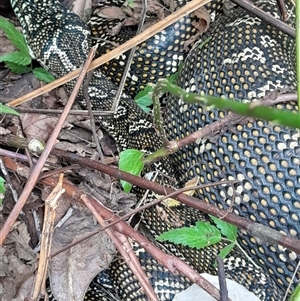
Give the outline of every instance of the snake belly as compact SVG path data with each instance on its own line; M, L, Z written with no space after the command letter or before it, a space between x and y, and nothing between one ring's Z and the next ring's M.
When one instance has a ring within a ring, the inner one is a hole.
M32 1L11 0L16 14L19 18L28 44L34 57L54 75L59 77L81 66L86 59L88 51L91 45L90 30L77 16L71 13L55 0ZM259 296L263 300L280 300L287 281L295 261L289 261L287 267L280 266L284 273L276 273L270 267L279 260L282 254L290 254L271 246L257 246L252 239L241 233L241 243L248 247L250 254L254 253L262 264L267 268L268 274L261 268L256 268L237 250L225 261L227 276L237 280ZM150 153L163 145L153 125L151 116L146 114L127 96L123 94L118 108L114 115L100 119L103 125L117 141L120 150L127 148L138 148ZM186 148L173 157L174 163L183 167L181 177L182 183L189 177L198 174L202 182L228 177L239 178L238 168L232 165L238 154L231 152L232 144L237 138L226 133L222 137L223 148L218 157L210 142L206 143L204 152L200 152L200 147L196 145ZM269 176L261 172L260 165L256 164L252 169L255 180L252 185L255 189L250 189L248 200L239 196L236 200L239 204L233 206L234 210L243 216L248 209L250 217L272 226L272 220L276 225L276 229L281 229L292 235L299 232L298 225L295 221L298 206L295 188L291 202L281 202L277 194L271 198L258 199L257 206L262 212L266 212L265 208L269 208L272 215L272 205L277 198L276 212L285 213L287 223L276 223L270 214L267 219L260 219L262 214L253 213L252 196L264 192L262 185L256 185L258 180L265 184ZM207 120L202 116L206 116L201 107L193 106L189 108L174 98L167 104L166 125L169 130L169 137L176 139L194 129L208 122L210 117L219 115L208 111ZM270 164L276 166L287 165L284 158L289 158L293 164L297 165L297 157L293 155L293 147L296 152L295 140L299 144L298 137L290 130L273 127L258 122L253 124L254 136L257 130L261 135L249 142L249 149L255 149L253 142L261 138L272 141L271 146L279 146L280 155L275 155ZM100 110L110 109L117 88L98 70L93 75L88 90L93 109ZM199 48L193 47L181 72L178 83L190 91L208 91L211 83L203 81L193 74L201 71ZM211 264L214 260L214 257L223 246L217 245L198 252L189 248L178 247L181 254L199 270L215 271ZM254 41L251 37L255 33L251 29L257 22L244 22L248 17L244 11L236 10L232 15L233 23L226 28L234 38L243 24L250 26L250 40L245 44L253 48ZM225 196L233 193L219 187L213 192L200 191L199 197L209 201L215 201L224 208L226 204ZM223 76L212 70L218 70L215 65L206 67L208 63L218 59L223 49L216 45L216 52L207 55L203 66L208 70L216 73L217 80ZM258 68L260 86L251 85L254 90L261 88L265 94L268 89L263 86L274 78L268 79L269 73L276 74L272 71ZM167 158L150 166L151 170L163 170L172 175L174 164ZM157 234L162 230L158 226L156 208L147 211L152 231ZM193 224L196 220L193 209L184 207L178 214L186 214L189 218L186 224ZM217 34L224 25L221 17L215 28L215 38L209 41L215 45L221 40ZM275 172L273 182L282 187L284 180ZM243 65L239 69L242 74L236 74L240 81L249 71ZM234 92L235 87L232 82L229 86L235 98L244 99ZM242 165L250 161L249 155L245 160L237 160L236 166ZM216 161L216 165L201 163L211 157ZM80 90L78 101L85 107L83 94ZM124 288L123 300L132 298ZM73 88L74 81L65 86L68 92ZM288 143L286 152L282 154L282 143ZM288 85L288 81L279 77L281 85ZM252 127L246 128L245 133L252 136ZM270 85L269 90L275 89L278 79ZM287 72L291 79L291 88L294 84L294 76ZM289 50L294 46L290 43L282 48ZM259 131L259 127L268 128L269 135L265 136L267 130ZM246 144L247 139L242 136L240 143ZM197 164L202 164L202 170L197 170ZM145 296L141 295L139 300L145 300ZM273 30L269 28L268 38ZM276 283L283 284L280 289ZM228 62L227 67L235 64ZM272 40L278 41L275 35ZM205 50L210 44L203 46ZM286 175L290 170L286 167ZM216 94L223 94L216 90ZM198 161L203 154L202 161ZM224 159L224 163L217 165ZM228 49L233 46L226 45ZM161 224L166 228L170 226ZM290 185L287 181L286 188ZM243 190L240 195L245 195ZM269 276L274 274L274 279ZM284 156L282 162L280 156ZM234 79L234 75L229 76Z

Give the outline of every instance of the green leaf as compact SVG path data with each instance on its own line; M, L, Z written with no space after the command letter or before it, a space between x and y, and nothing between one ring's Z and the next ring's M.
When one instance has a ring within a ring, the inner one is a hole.
M25 53L29 53L28 47L27 46L26 41L24 37L15 27L15 26L4 18L0 16L0 27L4 32L7 37L21 52Z
M134 175L135 175L139 176L144 166L143 161L142 163L143 152L133 149L129 149L125 150L120 153L119 168L120 170L125 171ZM125 192L130 192L132 186L133 185L121 179L121 183Z
M232 243L222 249L219 254L219 256L223 259L232 251L235 246L235 243Z
M134 0L128 0L126 1L128 5L130 8L134 8Z
M300 284L298 284L294 290L291 296L290 295L289 301L300 301Z
M1 205L3 198L4 200L5 191L5 187L4 185L5 181L1 176L0 178L0 203Z
M235 243L232 243L222 249L218 255L220 257L223 259L228 255L235 246ZM215 262L213 266L216 267L217 267L217 262Z
M1 56L0 57L0 62L11 62L20 65L25 66L31 63L31 58L28 53L20 52L21 51L16 51L14 52L8 53Z
M237 238L237 227L218 218L214 216L210 215L210 217L216 225L220 230L223 235L229 240L233 242L235 242Z
M149 113L150 109L148 107L152 105L153 104L152 100L152 96L153 88L151 85L148 85L136 95L134 99L139 106L147 113Z
M10 114L17 115L19 116L20 114L16 111L5 105L1 103L0 104L0 114Z
M197 47L200 49L201 49L210 41L212 37L208 37L208 38L201 42L199 46Z
M33 73L36 78L40 80L45 81L47 83L49 83L55 80L55 77L51 74L45 69L41 67L39 67L34 69L33 68Z
M147 95L142 97L137 100L136 101L136 102L142 109L144 111L147 113L151 112L150 111L149 105L150 107L152 104L152 99L150 95Z
M138 99L147 95L152 92L153 92L153 86L151 85L147 85L143 90L139 91L139 93L135 96L134 100L138 100Z
M32 69L29 67L28 66L24 66L10 62L5 62L5 63L12 72L16 74L21 74L30 72Z
M166 240L178 244L182 244L182 245L196 248L200 249L219 242L221 239L221 234L219 230L214 226L209 223L201 222L203 221L198 221L194 227L185 227L168 231L158 236L157 239L162 241Z

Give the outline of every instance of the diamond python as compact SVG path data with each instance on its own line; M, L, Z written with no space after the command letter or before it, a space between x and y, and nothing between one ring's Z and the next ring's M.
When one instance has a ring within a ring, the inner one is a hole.
M221 133L216 142L209 140L187 146L169 159L165 159L155 164L151 168L167 170L169 174L178 173L178 180L181 184L198 174L202 183L227 179L236 179L240 181L233 194L232 188L224 186L199 190L199 198L225 208L230 208L240 215L299 238L299 213L300 206L299 171L299 135L296 130L275 126L261 120L233 127L231 131ZM294 61L294 41L283 33L237 7L230 15L219 17L202 40L209 36L210 40L199 48L201 41L197 42L189 53L178 78L178 84L189 91L214 95L225 95L231 98L250 101L262 97L272 90L288 88L295 89ZM19 19L32 55L55 76L59 77L81 66L85 60L91 44L90 29L75 15L69 12L55 0L11 0L15 12ZM258 295L261 300L281 300L284 292L296 267L298 259L297 255L280 247L259 242L240 230L239 241L251 257L259 263L262 267L254 267L237 249L225 261L225 266L228 277L236 280ZM144 113L132 102L131 98L123 94L118 108L115 114L100 121L116 140L120 150L127 148L138 148L151 153L162 144L152 123L152 118ZM205 110L200 106L183 104L181 100L171 97L167 104L167 111L165 123L170 139L178 139L225 115L223 111ZM94 109L102 110L109 109L117 88L99 71L95 71L91 80L88 92ZM205 250L198 251L177 245L177 252L181 253L194 267L201 271L215 272L211 266L214 261L214 257L224 245L217 245ZM144 220L157 234L169 228L167 223L158 223L154 217L156 208L145 212ZM136 287L121 283L119 291L123 299L141 300L146 297L140 292L133 298L133 293L137 291ZM279 19L275 1L258 0L254 3ZM193 210L184 206L181 210L185 215L185 224L194 223ZM175 45L171 39L184 33L177 24L169 28L174 34L168 36L171 45ZM295 110L296 106L290 102L279 106L284 109ZM171 300L171 294L161 294L160 300ZM119 270L112 269L114 275L124 280ZM84 106L82 90L77 100ZM72 89L74 81L66 85L67 92ZM293 22L293 12L289 9L290 22ZM294 283L298 282L300 276L298 271ZM235 203L231 201L235 194ZM179 24L184 25L187 19ZM161 38L164 33L156 37Z

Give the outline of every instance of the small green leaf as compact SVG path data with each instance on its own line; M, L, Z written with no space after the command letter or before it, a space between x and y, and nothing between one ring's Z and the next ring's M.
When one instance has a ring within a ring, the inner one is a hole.
M150 109L148 107L152 105L153 104L152 97L153 87L150 85L148 85L136 95L134 99L139 106L147 113L149 113Z
M210 217L214 222L216 225L220 230L223 235L231 241L235 242L237 238L237 227L218 218L211 215L210 216Z
M5 184L4 186L5 181L1 176L0 178L0 204L2 204L2 200L4 199L5 191Z
M15 26L4 18L0 16L0 27L4 32L7 37L21 52L25 53L29 53L28 47L27 46L26 41L24 37L15 27Z
M128 5L130 8L134 8L134 0L128 0L126 1Z
M33 73L36 78L43 81L47 83L49 83L55 80L55 77L42 67L38 67L38 68L33 69Z
M200 49L201 49L210 41L212 37L211 36L209 37L203 41L202 41L198 47Z
M152 104L152 99L150 95L147 95L142 97L137 100L136 101L136 102L142 109L144 111L147 113L151 112L150 111L149 105L150 107Z
M28 53L26 53L18 51L13 51L15 52L8 53L1 56L0 57L0 62L11 62L20 65L25 66L31 63L31 58Z
M203 222L199 220L194 227L185 227L168 231L158 236L156 240L163 240L161 241L167 240L174 243L181 244L185 246L194 247L200 249L219 242L221 239L221 235L219 230L214 226L208 223Z
M1 103L0 104L0 114L10 114L17 115L19 116L20 114L16 111L5 105Z
M291 296L290 295L289 301L300 301L300 284L298 284L294 290Z
M134 175L135 175L139 176L141 172L143 169L144 165L142 161L143 154L141 151L133 149L129 149L125 150L120 153L119 168L120 170L125 171ZM130 190L132 186L133 185L123 180L121 180L121 183L125 192L130 192Z
M235 243L232 243L222 249L219 254L219 256L223 259L230 253L235 246Z
M220 257L223 259L230 253L235 246L235 243L232 243L222 249L219 254L219 258ZM214 267L218 266L216 265L218 264L214 263Z
M22 74L30 72L32 69L30 67L26 66L24 66L10 62L5 62L5 63L12 72L16 74Z
M153 88L152 85L147 85L143 90L139 91L139 93L135 96L134 100L138 100L138 99L147 95L151 92L153 92Z

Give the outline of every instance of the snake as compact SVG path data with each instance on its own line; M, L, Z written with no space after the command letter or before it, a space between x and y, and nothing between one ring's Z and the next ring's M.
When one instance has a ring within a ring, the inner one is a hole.
M253 120L243 124L238 124L212 138L205 139L184 147L176 153L150 165L149 170L164 170L169 175L176 175L179 188L189 179L198 176L202 184L226 179L239 180L234 188L224 185L197 190L199 199L214 204L220 208L231 210L237 214L297 238L300 232L299 213L300 204L299 173L299 131L260 120ZM295 90L296 85L295 70L295 40L283 32L241 8L237 7L228 14L219 16L206 32L183 57L176 53L182 47L179 37L189 38L192 32L189 16L177 22L138 48L136 59L131 66L131 72L142 68L142 75L152 67L157 76L164 76L161 57L184 62L177 79L177 84L188 92L220 96L248 102L265 97L270 92L277 90ZM90 23L90 27L56 0L11 0L13 9L21 24L31 55L57 78L82 66L93 43L91 35L98 25L94 18ZM258 265L253 265L244 254L235 249L224 261L226 276L235 280L253 292L262 300L282 300L289 283L293 289L299 281L299 271L295 273L299 258L297 254L280 246L263 243L240 229L238 240L248 254ZM115 139L120 150L132 148L139 149L151 154L163 144L150 115L145 113L127 94L122 93L119 105L114 114L98 118L102 125ZM164 122L168 139L177 140L225 116L226 112L193 104L186 104L179 98L169 95ZM200 272L217 273L213 265L216 256L225 245L221 243L199 250L169 243L165 249L179 254ZM101 70L94 71L87 90L94 110L109 110L118 87ZM142 291L138 290L133 275L124 273L121 263L116 261L110 270L123 300L148 300ZM143 222L157 235L171 228L170 224L159 221L156 207L144 211ZM193 225L200 218L193 208L182 205L177 208L161 208L166 212L171 211L182 220L184 225ZM173 290L167 292L163 284L162 293L158 293L160 300L172 300L174 294L190 285L184 278L177 277L171 285ZM275 0L255 0L253 3L276 18L280 18ZM149 256L137 251L141 260L148 262L149 274L158 270L169 280L171 275ZM286 1L288 20L293 25L295 16L293 1ZM90 288L85 300L101 299L96 288ZM276 106L282 109L296 111L298 106L290 101ZM82 89L76 100L86 108ZM64 86L69 94L75 84L74 80ZM221 1L212 1L211 7L219 10ZM168 41L164 49L158 48L162 41ZM151 49L146 57L145 50L149 44ZM107 75L114 73L112 68ZM142 62L149 62L142 67Z

